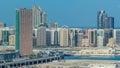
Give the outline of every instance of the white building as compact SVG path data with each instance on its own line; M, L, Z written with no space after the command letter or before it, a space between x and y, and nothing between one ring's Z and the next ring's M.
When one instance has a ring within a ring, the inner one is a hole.
M98 29L97 32L97 46L99 47L103 47L104 43L104 30L102 29Z

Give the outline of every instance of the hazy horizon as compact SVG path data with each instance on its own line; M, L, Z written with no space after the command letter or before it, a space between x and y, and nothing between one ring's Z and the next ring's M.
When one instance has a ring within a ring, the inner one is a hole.
M119 21L120 17L120 1L118 0L89 0L91 1L85 0L58 0L60 1L56 0L36 0L36 5L39 6L47 13L49 22L56 22L56 21L58 22L60 26L65 25L67 25L71 27L98 27L96 26L97 24L97 11L101 10L105 10L108 16L114 17L115 19L115 27L119 27L120 25L119 26L120 19ZM34 1L32 0L9 0L11 1L5 0L1 0L0 3L1 4L0 8L2 9L0 13L0 22L4 22L9 26L14 26L15 24L15 10L21 8L32 8L33 4L34 6Z

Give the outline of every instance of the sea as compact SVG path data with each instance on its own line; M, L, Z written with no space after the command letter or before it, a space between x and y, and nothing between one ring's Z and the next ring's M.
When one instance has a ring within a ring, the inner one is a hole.
M120 61L120 56L64 56L64 59L67 60L116 60Z

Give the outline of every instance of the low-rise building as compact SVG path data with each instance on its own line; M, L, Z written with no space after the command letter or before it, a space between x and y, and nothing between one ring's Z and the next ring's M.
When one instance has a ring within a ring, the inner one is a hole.
M10 35L9 38L9 45L15 45L15 35Z

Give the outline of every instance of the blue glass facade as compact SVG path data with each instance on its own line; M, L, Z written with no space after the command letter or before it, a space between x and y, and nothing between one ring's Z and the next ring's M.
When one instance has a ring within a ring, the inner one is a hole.
M54 44L56 45L60 44L58 42L58 31L55 31L54 34Z
M116 33L116 44L120 45L120 30L117 30Z
M19 56L19 53L17 52L11 52L13 53L8 53L0 54L0 60L10 59L15 58Z
M2 44L4 45L8 45L9 39L9 34L8 30L3 30L2 33Z

